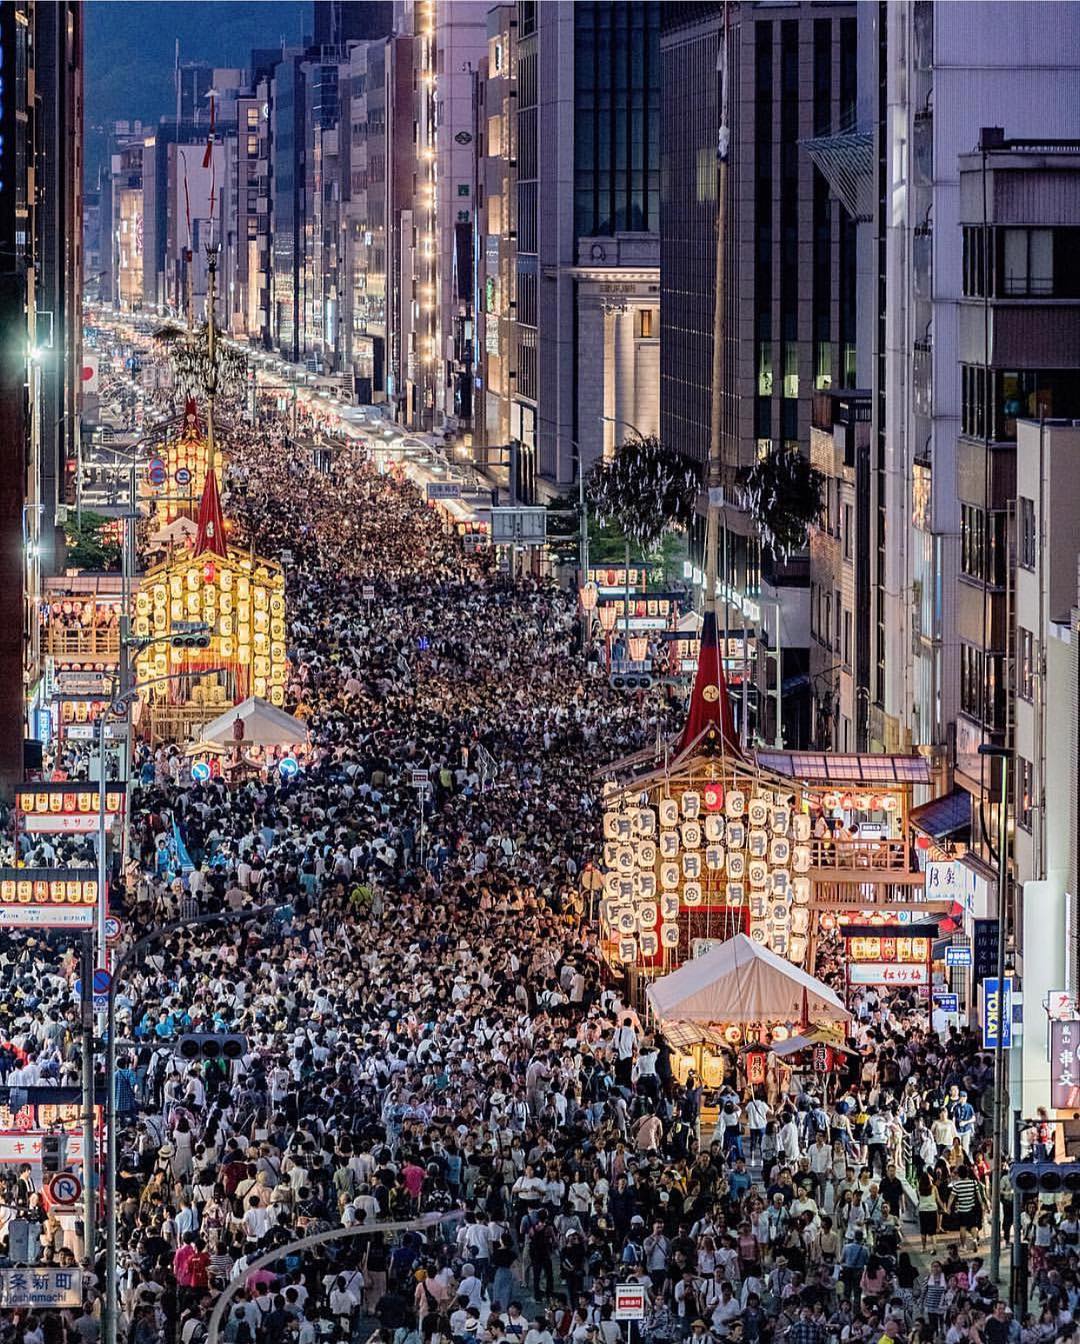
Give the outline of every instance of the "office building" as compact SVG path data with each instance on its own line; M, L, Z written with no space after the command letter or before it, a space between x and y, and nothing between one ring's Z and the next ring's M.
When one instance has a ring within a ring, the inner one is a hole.
M25 736L40 736L40 718L47 710L38 643L41 578L63 565L63 543L58 531L63 515L67 477L77 449L81 355L82 220L80 211L82 155L82 14L78 3L38 4L23 1L0 5L0 171L5 187L0 204L0 316L5 334L0 369L0 437L4 454L0 525L4 537L0 607L0 785L7 790L23 776Z
M782 561L759 552L752 521L742 507L738 473L774 449L794 449L810 457L814 394L856 388L856 222L822 170L812 147L848 131L857 123L857 7L853 4L730 5L727 62L730 149L727 172L720 450L724 493L721 621L754 632L762 657L757 658L759 707L752 730L767 740L807 746L812 737L810 643L843 639L830 566L819 578L811 604L811 562L807 552ZM719 2L662 7L661 49L663 95L660 427L663 440L691 460L706 463L711 437L713 340L716 286L717 140L720 117L718 64L724 8ZM782 699L784 722L777 725L771 708Z
M312 44L315 48L336 47L344 50L349 43L383 38L390 33L393 22L393 0L313 0L313 27Z

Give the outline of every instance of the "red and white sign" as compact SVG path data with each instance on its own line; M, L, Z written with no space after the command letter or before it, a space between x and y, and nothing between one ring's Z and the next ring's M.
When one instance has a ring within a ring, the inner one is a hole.
M28 1163L36 1165L40 1162L43 1136L41 1131L25 1131L21 1132L0 1132L0 1163ZM66 1160L73 1164L82 1164L82 1133L69 1132L67 1136L65 1151Z
M97 395L99 391L99 356L97 352L86 348L83 352L81 371L81 379L82 389L85 395Z
M64 1206L72 1206L78 1203L82 1195L83 1187L80 1178L72 1172L64 1171L53 1175L46 1184L45 1191L49 1203Z
M848 965L848 980L850 984L862 985L913 986L921 986L929 984L929 968L923 963L891 963L853 962Z
M615 1284L613 1319L624 1321L640 1321L646 1316L646 1291L643 1285L637 1283Z
M99 819L97 814L80 814L50 813L25 816L23 829L29 833L41 834L45 833L56 834L89 834L97 832L99 828ZM115 814L105 813L105 829L111 829Z

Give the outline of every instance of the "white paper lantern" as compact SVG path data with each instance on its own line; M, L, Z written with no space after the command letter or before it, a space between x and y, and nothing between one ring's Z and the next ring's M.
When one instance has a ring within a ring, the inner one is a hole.
M689 879L696 879L701 876L702 868L702 859L700 853L693 851L686 851L682 857L682 866L684 876Z
M746 874L746 858L742 852L734 853L729 850L727 858L727 873L730 880L742 881Z
M703 897L701 883L693 882L688 882L683 886L682 897L683 904L689 907L696 907L701 905Z
M632 901L634 890L634 873L622 875L620 875L618 886L618 897L621 901L626 902Z
M801 964L805 961L807 953L807 938L793 934L790 939L788 950L788 956L791 961L797 964Z
M639 840L636 846L636 863L638 868L649 870L654 869L657 859L657 845L651 840Z
M727 795L725 801L725 810L728 818L738 818L743 816L746 808L746 801L745 794L740 790L730 790Z
M637 809L632 815L632 828L635 836L640 837L652 836L656 830L656 815L650 807Z
M763 798L758 796L750 799L747 808L747 823L754 828L764 827L767 823L769 811L768 807Z
M724 847L719 844L709 844L705 850L705 865L708 870L716 872L724 871L726 855Z
M779 835L787 835L790 827L791 819L791 814L789 809L785 808L773 808L771 816L771 828L774 834Z
M604 834L607 839L623 841L628 840L631 834L631 827L630 818L624 813L609 812L604 815Z
M747 869L750 886L756 889L764 888L768 881L768 865L764 860L756 859L750 861Z
M811 866L811 853L809 845L796 845L793 850L791 865L795 873L802 874L807 873Z
M634 933L637 927L637 919L635 910L631 907L621 907L617 923L617 927L620 934L626 935Z
M810 879L805 877L796 877L791 880L792 899L796 905L808 906L810 901L812 884Z
M774 867L786 867L791 860L792 848L790 841L785 837L779 836L772 839L769 849L769 862Z
M639 942L641 954L645 958L653 958L659 953L659 940L656 931L643 931L639 936Z
M679 810L677 801L672 798L663 798L659 802L658 810L659 814L659 823L661 827L670 828L676 826L679 821Z
M634 846L627 844L619 845L616 857L616 866L619 871L624 873L631 872L635 866L636 852Z
M680 867L676 862L665 862L660 865L660 883L662 888L666 890L674 890L678 888L682 875Z
M658 851L662 859L672 859L678 856L680 849L680 840L679 833L674 830L661 830L659 834Z
M606 895L617 898L620 875L617 871L612 870L605 874L603 880L603 889Z
M674 949L679 946L680 938L680 929L678 924L674 922L664 922L660 928L660 941L662 946L667 949Z
M706 841L711 843L723 841L725 830L725 819L720 813L708 813L704 819L704 832Z
M659 913L655 902L649 902L640 906L637 911L638 928L642 930L654 929L659 921Z
M768 887L774 898L788 898L790 894L790 875L786 869L772 869L770 871Z
M765 891L751 892L748 904L752 920L763 921L767 918L769 899Z
M787 956L789 943L789 935L787 929L773 929L769 935L769 945L771 950L779 956Z
M696 821L685 821L681 828L681 836L683 847L690 849L696 849L701 845L702 835L701 825Z
M804 935L808 934L810 913L808 908L804 906L793 906L790 911L790 927L793 934Z
M624 964L630 964L636 960L637 952L637 944L636 939L629 937L620 940L619 945L619 959Z
M728 824L726 831L727 844L728 850L744 850L746 843L746 828L742 822L733 822Z
M767 944L768 940L768 929L766 923L759 921L751 921L749 935L752 941L763 946Z
M746 898L746 893L744 885L740 882L729 882L725 886L725 897L726 903L729 908L741 908Z
M793 837L797 842L804 843L811 839L811 818L806 812L799 812L794 815L792 827Z
M618 842L609 840L604 842L602 854L602 860L605 867L610 869L614 867L616 863L619 846Z
M656 895L657 885L655 874L651 872L636 873L637 888L639 896L643 899L654 899Z
M701 795L695 791L685 791L681 798L681 809L683 817L687 819L695 819L699 816L701 808Z
M677 920L680 908L679 896L675 892L663 892L660 897L659 906L662 919L666 921Z
M747 843L746 847L748 855L752 858L764 858L768 851L769 838L766 830L761 828L749 829L747 837Z
M789 925L789 909L786 903L780 902L772 904L769 909L769 918L774 926L786 929Z

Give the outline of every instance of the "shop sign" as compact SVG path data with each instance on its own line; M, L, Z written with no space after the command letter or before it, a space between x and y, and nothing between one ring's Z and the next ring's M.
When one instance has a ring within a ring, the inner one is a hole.
M848 964L848 983L859 985L920 986L929 984L929 968L923 963L910 963L861 962Z
M973 923L972 945L973 949L973 980L977 983L985 979L996 975L998 948L998 928L996 919L975 919Z
M970 913L973 909L976 889L976 875L966 864L955 861L928 861L926 865L925 897L929 900L954 900Z
M945 948L945 965L952 967L970 967L972 963L972 950L970 946L966 945L950 945Z
M39 1164L41 1159L43 1133L28 1131L0 1132L0 1164ZM66 1160L73 1165L80 1165L82 1161L82 1133L71 1132L67 1136L65 1148Z
M1080 1103L1080 1018L1052 1020L1051 1024L1050 1043L1051 1084L1050 1107L1060 1110L1074 1110Z
M1044 1004L1050 1021L1056 1021L1074 1019L1078 1017L1076 1000L1069 990L1050 990L1047 995Z
M980 1018L982 1026L982 1049L997 1049L1000 1034L1002 1049L1010 1049L1012 1044L1013 1008L1013 980L1005 976L1003 993L999 995L997 977L986 977L981 984L981 1005Z
M427 500L460 499L462 491L461 484L457 482L429 482L426 487Z
M93 928L95 919L98 899L98 883L92 870L4 868L0 870L0 927L22 927Z
M0 1306L10 1309L70 1308L79 1306L82 1301L82 1274L80 1270L33 1266L24 1268L0 1269Z

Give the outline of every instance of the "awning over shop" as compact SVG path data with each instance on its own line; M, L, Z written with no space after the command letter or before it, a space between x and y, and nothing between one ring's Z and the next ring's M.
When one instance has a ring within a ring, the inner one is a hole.
M808 783L855 785L860 784L875 788L896 784L927 784L930 780L928 761L922 756L863 754L832 754L816 752L783 752L766 750L755 753L759 767Z
M947 839L971 828L971 795L963 790L955 790L948 794L912 809L910 816L910 822L914 828L936 840Z
M740 933L652 984L646 994L653 1011L665 1021L741 1024L802 1021L804 1017L816 1023L848 1021L850 1013L830 988L795 965Z

